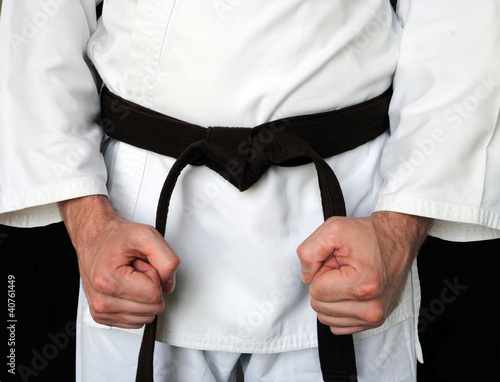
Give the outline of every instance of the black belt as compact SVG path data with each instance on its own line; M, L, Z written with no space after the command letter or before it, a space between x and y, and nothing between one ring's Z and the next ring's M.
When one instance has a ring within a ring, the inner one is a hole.
M253 128L223 127L202 127L185 122L148 109L112 94L107 88L103 88L101 95L102 126L106 134L115 139L159 154L177 158L164 183L159 199L156 217L156 229L165 236L167 215L171 195L180 172L188 165L204 165L217 172L242 192L256 183L270 166L296 166L313 162L317 170L324 218L346 215L344 199L336 176L324 159L355 148L374 139L388 129L389 121L387 112L392 93L391 89L377 97L357 105L334 111L282 119L266 123ZM318 343L320 363L325 382L356 382L357 378L353 340L351 335L333 336L329 327L318 322ZM153 357L157 318L145 327L139 358L136 381L153 382Z

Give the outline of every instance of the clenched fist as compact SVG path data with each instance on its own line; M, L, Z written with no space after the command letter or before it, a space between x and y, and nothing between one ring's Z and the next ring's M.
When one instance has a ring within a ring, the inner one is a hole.
M331 327L331 331L336 335L349 334L381 326L395 306L404 288L410 267L427 233L430 219L391 212L378 212L367 218L334 217L329 219L296 249L302 265L302 277L304 282L310 286L311 306L318 314L319 321Z
M77 253L80 273L89 304L91 314L95 321L101 324L126 328L139 328L153 320L164 308L163 292L168 293L173 290L175 283L175 273L179 263L178 257L154 227L131 222L118 217L111 207L106 197L95 195L61 202L60 206L67 229Z

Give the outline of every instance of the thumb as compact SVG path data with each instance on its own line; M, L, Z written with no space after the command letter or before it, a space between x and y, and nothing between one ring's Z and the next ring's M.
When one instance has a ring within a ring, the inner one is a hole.
M297 252L302 268L301 272L303 282L309 285L312 281L320 269L324 266L330 269L337 269L341 267L336 257L337 243L336 238L337 236L332 228L333 224L331 223L335 221L333 218L329 219L320 226L297 248Z
M175 283L175 275L180 262L180 261L177 255L160 234L156 230L154 239L143 243L142 242L143 248L142 252L147 256L147 265L155 270L159 278L162 289L165 293L169 293L174 289Z
M147 262L141 259L137 259L132 263L132 267L137 271L145 274L156 284L162 289L164 293L169 293L173 291L175 287L176 279L176 271L173 272L170 277L163 284L158 273L156 269Z
M160 286L161 282L160 278L156 269L147 262L141 259L136 259L132 262L131 266L135 269L133 270L140 272L144 274L148 277L156 284Z
M311 236L298 247L297 253L301 263L301 276L304 283L308 285L310 284L318 272L323 266L327 266L330 268L339 268L340 266L337 260L333 254L334 249L323 246L316 242L312 236Z

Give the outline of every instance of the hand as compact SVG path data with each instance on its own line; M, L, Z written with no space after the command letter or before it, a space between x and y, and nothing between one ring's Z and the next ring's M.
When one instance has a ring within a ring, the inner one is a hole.
M162 292L168 293L173 290L175 283L175 272L180 262L177 256L154 227L136 223L121 219L115 213L104 196L89 196L60 203L63 218L78 255L78 263L83 284L90 308L90 312L95 321L101 324L126 328L139 328L152 321L157 314L161 313L164 307Z
M367 218L356 218L334 217L329 219L301 244L297 250L302 266L302 280L310 286L311 306L318 314L319 321L330 326L334 335L349 334L381 326L395 306L403 290L410 267L427 233L430 219L391 212L378 212Z

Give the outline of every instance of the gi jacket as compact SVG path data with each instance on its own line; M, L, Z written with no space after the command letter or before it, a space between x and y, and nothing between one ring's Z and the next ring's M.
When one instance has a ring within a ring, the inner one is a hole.
M339 1L269 0L234 1L106 0L102 18L96 23L95 0L4 0L0 31L0 223L21 226L34 226L60 221L57 201L93 194L106 194L122 217L154 225L156 200L173 160L106 138L99 124L99 100L96 71L113 93L146 107L201 126L253 126L271 120L341 108L378 96L393 84L394 92L390 108L391 134L385 134L359 148L329 159L344 192L348 216L366 216L380 209L426 216L436 219L430 234L450 240L474 240L500 237L500 137L497 131L500 102L499 2L495 1L400 1L397 17L386 0ZM184 170L172 197L166 239L181 258L176 291L166 298L167 312L160 318L158 339L176 345L203 349L246 352L276 352L316 346L315 314L310 307L307 287L300 282L300 264L294 250L323 221L316 174L312 165L290 168L271 168L254 187L242 194L206 167L191 167ZM414 265L399 305L381 328L356 334L357 338L380 332L404 319L417 316L419 300L418 282ZM84 321L95 326L87 310Z

